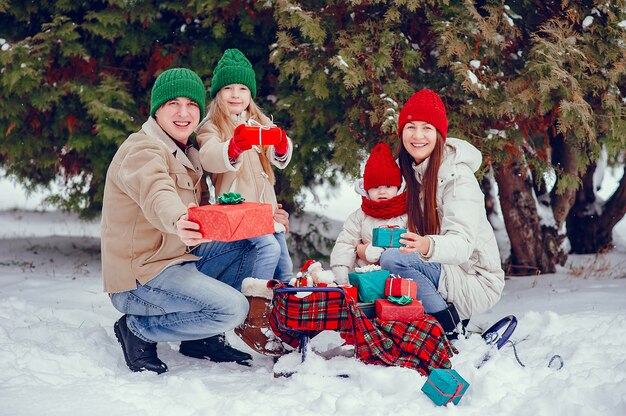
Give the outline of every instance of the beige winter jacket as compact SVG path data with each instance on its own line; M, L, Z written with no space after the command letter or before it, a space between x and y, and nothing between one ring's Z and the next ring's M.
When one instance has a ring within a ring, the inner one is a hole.
M215 195L218 196L226 192L237 192L249 202L259 202L268 203L276 207L277 201L274 188L263 169L258 155L256 146L249 150L242 153L234 164L230 163L228 155L228 147L231 139L222 142L217 127L209 120L199 128L197 138L200 148L200 156L203 168L208 172L215 189ZM284 169L290 163L293 148L289 138L288 152L283 160L277 160L273 146L268 147L266 155L272 164L280 169ZM247 119L242 119L240 123L244 123Z
M484 203L484 197L474 173L480 166L482 158L480 151L466 141L449 137L446 141L443 161L438 174L437 206L441 222L441 235L430 235L434 244L431 248L429 261L442 263L442 271L438 290L447 301L455 305L462 320L492 307L500 298L504 285L504 275L493 229L487 218ZM427 165L427 161L414 167L417 180L421 182Z
M188 204L192 202L199 205L204 185L198 151L192 148L188 149L186 154L180 150L174 142L158 125L155 119L151 117L143 125L141 131L130 135L117 151L107 171L104 193L101 226L101 252L104 289L108 294L135 289L137 281L144 284L153 278L167 266L197 259L180 240L176 233L176 223L187 210Z

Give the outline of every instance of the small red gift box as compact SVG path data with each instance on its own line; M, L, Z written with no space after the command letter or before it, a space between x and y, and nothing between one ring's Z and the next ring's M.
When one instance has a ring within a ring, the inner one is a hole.
M358 289L356 286L348 285L341 285L343 286L338 286L343 289L347 297L352 298L356 303L358 300Z
M282 132L280 128L276 127L254 126L246 126L241 127L237 134L240 136L245 137L253 143L257 145L275 145L279 143L281 138Z
M424 319L424 309L420 301L415 300L408 304L404 305L399 305L391 302L386 299L378 299L375 301L376 315L377 318L383 321L391 321L412 322L412 321Z
M207 239L227 242L245 239L275 232L272 205L263 203L251 202L244 202L237 204L227 204L207 205L196 207L188 208L188 219L199 224L203 238Z
M384 295L396 297L405 296L411 297L413 299L417 299L417 291L418 287L417 282L410 279L398 277L391 277L386 280Z

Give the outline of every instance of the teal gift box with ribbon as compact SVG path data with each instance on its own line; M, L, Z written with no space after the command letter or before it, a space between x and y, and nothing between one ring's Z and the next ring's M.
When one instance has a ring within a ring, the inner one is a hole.
M373 228L372 245L374 246L386 248L397 248L404 246L399 242L401 234L407 232L407 228L400 228L396 226L383 226L381 227Z
M379 266L374 266L372 267L366 266L362 268L356 268L354 272L349 273L349 278L350 284L357 287L358 295L358 300L361 302L373 302L377 299L384 298L384 294L386 281L390 276L390 272L386 270L381 270Z
M465 380L453 369L433 369L427 380L421 389L436 405L441 406L451 403L457 405L469 387L469 383Z

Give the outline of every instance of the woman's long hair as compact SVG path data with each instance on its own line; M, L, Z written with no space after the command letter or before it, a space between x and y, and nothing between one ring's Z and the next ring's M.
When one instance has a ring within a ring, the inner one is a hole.
M437 199L438 173L443 157L444 141L442 136L437 131L437 140L433 151L427 160L428 164L421 185L417 179L413 168L414 160L404 146L402 139L399 140L398 153L398 159L402 175L407 185L407 203L408 225L409 231L417 233L421 235L435 235L440 233L440 221L437 211ZM423 205L420 201L420 193L423 198Z
M229 140L233 136L235 125L232 119L227 106L219 93L210 103L207 116L209 120L215 124L219 132L220 138L223 142ZM250 119L253 119L266 126L271 126L274 124L251 99L250 103L247 110ZM269 181L273 186L275 183L275 176L269 160L266 155L268 146L263 146L262 152L258 154L263 170L268 176Z

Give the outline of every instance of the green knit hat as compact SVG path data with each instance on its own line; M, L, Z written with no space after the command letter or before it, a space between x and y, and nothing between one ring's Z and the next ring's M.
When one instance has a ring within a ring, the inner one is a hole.
M220 89L231 84L241 84L245 85L250 89L252 98L256 98L256 82L254 70L250 62L239 49L227 49L217 64L213 72L213 76L211 84L210 97L214 98Z
M192 70L185 68L172 68L161 73L158 77L153 86L151 94L151 105L150 114L152 118L159 107L168 101L178 97L186 97L196 102L200 108L200 117L203 118L205 113L206 89L200 77Z

